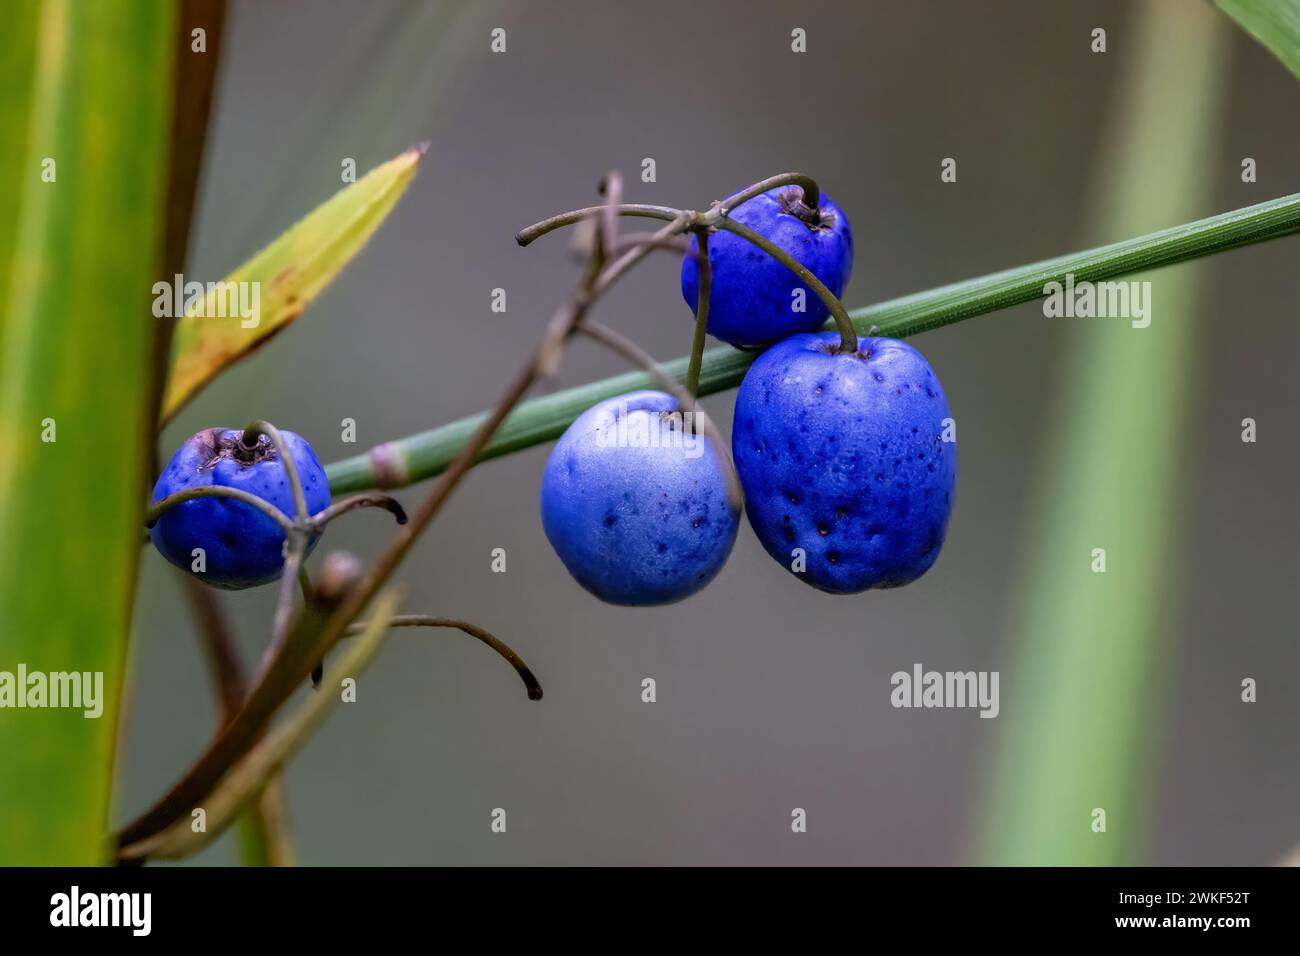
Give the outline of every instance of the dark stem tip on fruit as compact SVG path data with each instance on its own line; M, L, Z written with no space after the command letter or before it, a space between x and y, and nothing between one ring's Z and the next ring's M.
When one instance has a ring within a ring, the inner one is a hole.
M779 194L778 199L782 211L799 219L813 231L829 231L834 228L836 216L827 209L809 205L804 198L804 189L796 184L785 189Z
M213 468L218 461L224 458L231 459L246 467L277 458L278 453L268 436L259 436L253 446L245 444L245 435L234 438L225 435L225 429L213 428L200 433L200 447L205 452L203 468Z
M871 359L875 352L860 339L857 349L852 351L845 349L841 341L828 342L820 347L820 351L832 356L839 355L846 355L866 361Z

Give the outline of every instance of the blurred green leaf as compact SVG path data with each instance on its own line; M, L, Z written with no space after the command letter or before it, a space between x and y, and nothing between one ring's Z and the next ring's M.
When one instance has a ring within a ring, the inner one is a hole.
M1296 76L1300 78L1300 0L1216 0L1217 6L1271 52Z
M23 164L27 162L26 145L30 120L31 92L35 75L34 64L38 6L34 4L20 4L6 12L6 24L0 35L0 142L6 144L0 151L0 238L0 351L4 341L4 303L8 302L21 191L15 186L21 181Z
M301 104L300 114L286 120L279 161L255 184L229 219L204 230L205 248L217 248L218 261L231 261L245 252L238 237L271 235L296 211L311 206L319 192L322 175L314 156L354 156L362 168L419 138L438 142L459 85L471 81L464 67L477 56L478 38L500 19L505 7L503 0L421 0L417 3L368 4L348 24L357 42L337 51L337 69L322 73L317 97Z
M171 369L161 417L164 424L214 377L293 322L363 247L394 206L414 176L425 146L409 149L343 189L220 282L221 292L230 303L229 283L256 285L258 312L256 324L245 329L244 321L228 303L224 310L217 304L215 291L205 297L202 310L191 309L177 322ZM225 311L230 317L213 315Z
M1123 320L1053 318L1071 324L1046 461L1028 517L1029 539L1010 654L1001 670L1002 699L997 757L989 767L976 853L980 863L1007 865L1117 865L1141 862L1152 835L1150 759L1163 711L1161 675L1170 659L1176 622L1169 619L1176 576L1175 514L1186 478L1184 449L1199 304L1198 264L1132 278L1151 281L1149 327L1136 329ZM1115 121L1100 141L1108 145L1097 182L1099 218L1090 227L1106 234L1132 231L1208 203L1220 107L1218 78L1226 32L1205 10L1149 4L1138 7L1134 43L1118 93ZM1105 810L1106 832L1093 832L1093 811ZM1097 548L1105 550L1105 573L1094 572Z
M30 90L29 131L15 168L3 167L16 204L16 240L4 249L11 288L3 305L4 348L0 358L0 670L102 673L102 716L86 719L82 709L6 709L0 712L0 861L7 864L93 864L105 861L113 760L146 486L145 464L152 439L141 414L149 392L153 318L148 304L160 254L173 45L173 6L142 0L44 0L35 11L34 52L23 53L10 28L27 14L7 10L3 46L34 65L33 81L3 90L6 98ZM43 160L54 159L55 181L42 180ZM11 103L3 108L7 118L22 109Z

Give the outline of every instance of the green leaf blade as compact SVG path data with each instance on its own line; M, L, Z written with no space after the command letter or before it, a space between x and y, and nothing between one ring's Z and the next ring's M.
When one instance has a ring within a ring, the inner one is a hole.
M213 316L215 297L209 293L201 310L191 309L177 321L171 370L163 405L161 420L165 424L210 381L295 320L358 253L395 206L414 176L426 147L417 145L332 196L251 259L224 278L222 284L257 284L259 313L255 325L247 328L239 315Z
M172 7L139 0L47 0L40 8L34 38L31 126L13 184L18 200L16 239L10 250L10 295L3 304L4 348L0 358L0 597L0 671L101 674L101 716L87 719L79 708L0 709L0 752L6 756L0 779L0 860L7 864L96 864L104 861L116 731L141 531L146 455L152 441L140 415L148 396L154 320L149 311L149 288L156 275L161 241L173 32ZM55 181L42 181L42 161L54 159Z
M8 185L20 183L27 158L26 146L30 122L31 94L35 78L35 57L39 7L34 4L20 4L5 13L8 21L0 34L0 89L5 92L0 98L0 141L7 145L0 153L0 183L7 186L0 190L0 351L4 343L4 303L9 301L14 246L17 238L21 191Z
M1296 76L1300 79L1300 0L1216 0L1216 5L1257 41L1266 48Z

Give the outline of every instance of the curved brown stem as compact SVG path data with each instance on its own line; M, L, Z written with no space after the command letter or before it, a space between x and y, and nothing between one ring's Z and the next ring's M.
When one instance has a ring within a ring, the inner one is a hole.
M275 447L290 484L295 506L295 517L298 522L305 523L310 516L296 462L289 450L286 442L278 428L270 423L262 420L251 422L245 429L241 441L244 449L256 449L260 436L265 435Z
M294 521L272 504L259 497L243 490L229 487L212 485L185 489L168 496L161 501L152 504L146 513L145 528L151 528L164 513L185 502L205 497L226 498L239 501L256 508L277 522L287 533L295 528Z
M673 378L665 374L654 359L629 338L594 320L586 319L579 326L580 332L611 349L634 365L649 373L661 386L678 400L679 408L684 412L691 412L699 423L704 434L714 443L716 455L722 463L729 497L732 505L739 510L743 505L743 492L726 444L712 420L698 403L695 397Z
M725 215L752 198L784 185L796 185L801 188L803 195L802 201L811 212L816 213L820 204L821 195L819 186L813 178L796 172L789 172L770 177L743 189L719 203L721 214Z
M565 226L574 224L582 220L606 215L607 203L597 206L586 207L558 214L519 230L515 235L516 242L521 246L525 246L540 237ZM618 216L627 216L658 219L666 221L672 221L684 212L676 208L646 204L621 204L616 207Z
M404 627L423 627L455 629L475 638L489 647L508 662L516 671L525 685L529 700L542 700L543 690L538 680L521 656L508 645L483 628L463 620L425 615L397 615L389 620L387 626L391 628ZM367 622L358 622L349 626L344 633L345 638L364 632Z
M316 531L322 531L328 523L343 514L361 508L375 507L385 509L392 514L399 525L407 523L407 514L399 502L390 496L380 493L363 493L346 498L332 504L312 517L309 522Z
M689 242L679 237L657 238L655 234L647 232L635 232L621 235L617 243L612 246L610 250L611 256L615 256L642 245L648 245L654 249L679 254L685 254L689 252Z
M621 174L616 170L611 170L600 182L598 192L606 197L605 210L600 240L604 258L608 259L612 254L612 249L618 244L618 206L622 205L623 185Z
M709 230L705 226L695 230L698 246L698 263L697 300L694 332L685 385L686 389L693 397L697 395L704 348L706 343L712 280L712 271L709 256Z

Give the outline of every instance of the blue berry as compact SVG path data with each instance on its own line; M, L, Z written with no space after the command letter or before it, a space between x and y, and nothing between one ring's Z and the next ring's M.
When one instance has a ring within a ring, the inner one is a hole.
M709 235L709 258L712 274L708 331L716 337L739 347L756 347L819 328L830 314L823 301L785 266L749 242L729 232L718 231ZM815 218L802 203L802 188L786 185L755 197L731 212L731 218L751 228L784 249L821 280L836 297L840 296L849 279L853 260L853 239L848 220L838 206L823 193ZM698 298L698 242L692 237L689 252L683 259L680 288L687 303L695 310ZM795 311L794 291L802 288L803 311Z
M797 547L806 555L806 570L796 575L819 589L840 594L900 586L921 577L933 564L943 543L953 502L957 452L947 399L935 373L921 354L903 341L863 337L857 354L840 353L838 333L797 335L769 349L751 366L738 392L733 425L733 450L751 524L768 553L792 571Z
M675 397L659 391L639 391L602 402L582 414L559 439L547 462L541 488L541 514L544 530L554 550L579 584L601 600L618 605L659 605L679 601L702 589L717 575L731 551L738 530L739 509L729 503L723 466L709 441L688 422L684 428Z
M204 549L205 571L194 575L208 584L225 589L241 589L277 580L283 569L284 532L276 522L249 504L227 498L205 497L181 503L163 514L151 530L151 538L159 553L177 567L192 573L194 548ZM211 429L193 435L178 448L154 486L153 501L157 502L179 491L201 486L225 486L244 490L270 503L292 518L295 512L292 490L276 449L264 435L251 453L241 448L242 429ZM309 511L314 514L330 505L330 492L323 466L308 443L294 432L281 432L296 464Z

